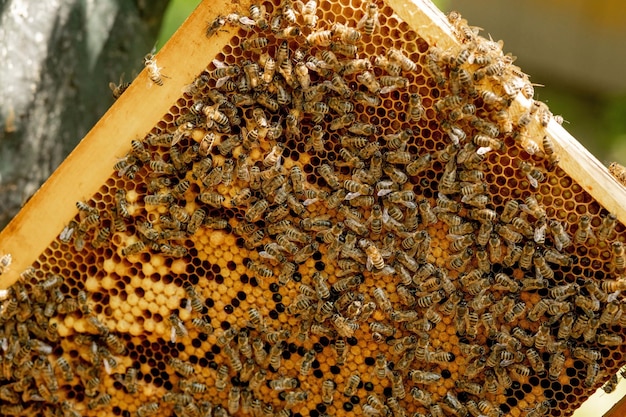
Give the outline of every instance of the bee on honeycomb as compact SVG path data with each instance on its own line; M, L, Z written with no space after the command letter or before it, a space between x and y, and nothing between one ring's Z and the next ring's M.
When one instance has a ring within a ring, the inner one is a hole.
M559 168L555 149L544 141L541 148L528 134L530 125L546 126L547 110L512 116L511 102L533 87L499 43L485 39L456 12L447 17L459 43L457 50L427 44L382 2L371 1L359 8L339 2L285 2L253 4L249 15L232 13L208 23L206 37L232 26L238 30L229 47L185 88L176 110L141 139L134 139L111 177L88 203L79 202L76 217L1 299L0 415L112 415L129 416L326 415L566 415L604 381L604 369L618 371L625 318L623 228ZM151 81L162 85L153 56Z

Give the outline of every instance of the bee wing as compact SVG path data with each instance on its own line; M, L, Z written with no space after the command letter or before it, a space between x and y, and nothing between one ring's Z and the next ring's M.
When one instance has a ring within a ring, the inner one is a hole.
M527 178L528 178L530 184L533 188L537 188L538 186L538 181L529 174L527 174Z
M226 77L219 78L216 82L216 88L219 88L223 86L230 78L230 76L224 76Z
M364 15L357 24L357 29L359 29L363 27L369 17L369 15L366 11L364 14Z
M223 68L227 67L227 65L220 61L216 59L213 59L212 61L213 65L217 68Z
M305 207L313 204L319 201L319 198L314 198L310 199L306 199L303 203L303 204Z
M352 200L362 195L361 194L360 192L350 192L352 193L348 193L344 199L345 200Z

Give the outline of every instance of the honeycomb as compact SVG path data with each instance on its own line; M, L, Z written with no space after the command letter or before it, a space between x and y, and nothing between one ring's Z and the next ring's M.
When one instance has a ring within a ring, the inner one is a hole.
M345 416L500 416L568 415L623 365L625 259L623 225L560 167L558 147L545 135L530 134L555 122L545 104L533 101L532 85L499 43L484 39L455 12L447 17L459 47L447 48L421 37L385 3L341 0L316 3L266 2L213 18L201 36L213 37L230 28L238 31L209 65L190 84L150 132L126 145L125 155L109 170L110 176L95 194L77 202L73 217L15 283L1 293L0 415L96 416ZM164 88L170 76L153 55L145 59L152 89ZM516 98L533 102L526 112L514 110ZM11 255L0 259L0 272L11 271Z

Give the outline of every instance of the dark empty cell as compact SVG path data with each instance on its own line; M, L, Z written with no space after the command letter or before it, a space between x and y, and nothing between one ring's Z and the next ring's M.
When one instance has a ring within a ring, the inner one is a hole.
M291 358L291 353L287 350L283 350L282 354L281 355L283 359L288 360Z
M506 404L500 404L500 406L499 407L503 414L506 415L510 412L510 407Z
M205 351L204 356L208 361L212 361L214 359L215 355L213 352L209 351Z
M360 402L360 397L354 395L350 397L350 402L353 404L359 404Z
M286 398L286 393L285 391L281 391L278 395L278 398L282 401L284 401Z
M270 284L269 288L272 293L277 293L279 290L279 285L276 283L274 282Z
M374 386L372 382L366 382L364 385L364 389L367 391L372 391L374 390Z
M115 406L112 410L114 415L118 416L121 415L121 409L119 407Z
M254 277L252 277L249 282L252 287L257 287L259 284L256 278Z
M447 379L451 377L451 372L449 370L445 369L441 371L441 376L445 379Z
M312 363L312 368L314 369L318 369L320 366L320 364L318 360L316 358Z
M392 395L392 388L390 387L385 387L383 390L383 395L386 397L391 397Z
M294 282L301 282L302 278L302 277L301 273L297 272L295 272L292 278Z
M300 414L302 413L296 413L291 417L304 417Z
M220 326L223 330L227 330L231 328L231 326L230 322L226 321L222 321L220 324Z
M184 352L187 346L181 342L176 344L176 349L181 352Z
M122 413L122 417L130 417L131 415L129 411L127 410L123 410Z
M209 368L212 369L217 370L219 366L215 361L210 361L208 365Z
M469 395L465 392L459 392L457 397L460 401L464 403L468 401L469 397Z
M158 387L162 387L163 385L163 379L160 377L155 377L153 384L157 386Z
M212 308L213 307L215 303L213 299L209 297L205 301L206 306L210 308Z
M241 385L241 381L239 377L237 376L233 376L231 379L231 383L235 386L239 386Z
M285 305L281 303L277 303L275 306L276 311L280 312L278 313L283 313L285 310Z
M203 357L199 359L198 364L200 367L205 368L208 364L208 360L204 357ZM206 353L205 354L206 356Z
M156 367L151 367L150 372L151 375L155 377L160 376L161 371Z
M303 356L305 355L307 350L302 346L299 346L297 351L298 353L298 355Z
M314 343L313 348L316 351L314 352L321 353L323 351L324 347L319 343Z
M249 278L246 274L242 274L240 277L240 282L245 283L243 284L247 284L249 282Z
M336 375L340 373L340 368L338 366L334 365L330 367L330 371L331 373Z
M554 395L554 391L550 389L546 389L544 392L544 396L547 398L553 398Z
M529 379L529 383L533 386L538 386L540 382L540 379L536 376L531 376Z
M519 400L521 400L525 397L525 393L521 390L516 390L514 393L515 397Z
M563 388L563 392L566 394L568 394L572 392L573 388L571 385L564 385Z
M235 262L231 261L230 260L227 264L227 268L231 271L233 271L235 270L237 266Z
M222 284L224 282L224 278L221 274L217 274L215 278L215 282L219 284Z
M219 346L215 345L214 344L211 348L211 351L216 355L217 355L221 352L221 348Z
M550 381L547 379L542 379L540 384L542 388L546 389L547 388L550 386Z
M233 298L231 301L231 305L235 308L238 308L240 304L240 302L237 298Z
M282 295L278 293L274 293L272 296L272 300L277 303L282 301Z
M354 346L357 345L358 341L356 337L348 337L346 340L346 341L350 346Z
M324 376L323 372L319 369L315 369L313 372L313 374L316 378L320 379L324 377Z
M551 388L556 392L558 392L562 390L562 386L561 385L558 381L554 381L553 383L552 381Z
M220 274L218 273L222 270L221 269L218 264L213 264L212 266L211 264L211 269L214 274Z
M315 261L315 269L320 272L325 270L325 263L321 261L317 261L316 263Z
M208 340L208 335L205 333L199 333L198 335L198 339L202 342L204 342Z
M353 410L353 404L349 402L344 402L343 405L343 409L348 412Z
M387 368L391 371L393 371L395 367L395 363L393 361L389 361L387 364Z
M237 294L237 298L241 301L242 301L246 300L247 296L245 292L241 291L240 290Z
M555 399L560 402L561 400L562 402L565 398L565 394L562 392L560 391L555 393Z
M375 363L375 358L371 357L367 356L364 361L366 365L371 366L373 366Z
M198 348L200 348L202 344L201 340L194 338L192 341L192 346L197 349Z
M269 313L269 317L274 320L277 320L279 315L279 313L275 310L271 310Z
M327 337L323 336L321 338L320 336L319 343L320 343L324 346L328 346L330 344L330 340Z
M198 362L198 356L194 355L190 355L189 358L189 362L193 364L197 364Z
M513 381L511 387L514 390L519 390L521 386L519 382L517 381Z
M298 352L298 354L300 354L298 351L298 346L294 343L289 343L287 347L287 351L288 349L292 354ZM304 355L299 355L302 356Z
M325 413L327 409L327 407L326 405L322 403L318 403L316 406L316 409L321 413Z
M314 410L310 410L309 412L309 416L312 417L319 417L320 413L315 408Z

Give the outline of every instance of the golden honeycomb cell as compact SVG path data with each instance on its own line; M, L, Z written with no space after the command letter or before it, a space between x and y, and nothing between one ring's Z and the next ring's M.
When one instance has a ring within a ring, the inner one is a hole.
M624 287L623 218L611 218L617 196L595 195L593 184L574 176L573 159L560 144L541 141L555 126L547 107L533 104L529 78L513 65L498 43L484 39L458 15L450 14L448 23L435 23L441 15L409 15L404 5L339 1L319 3L263 2L265 12L256 17L245 7L218 11L204 3L186 25L178 43L196 41L207 47L190 46L185 66L170 59L165 51L156 56L166 76L161 87L142 74L112 108L112 119L121 123L122 109L137 111L135 97L150 97L141 123L109 127L126 139L83 178L93 189L66 187L75 200L60 203L68 215L43 227L55 236L29 259L15 250L13 266L0 263L9 290L2 293L0 312L3 355L0 365L0 415L109 415L132 416L279 415L283 416L358 415L568 415L622 365L626 305L620 293ZM3 250L19 247L21 229L10 224L0 240ZM45 187L28 207L44 206ZM207 22L219 28L207 39L203 35ZM249 45L264 36L260 49ZM425 18L439 30L419 22Z

